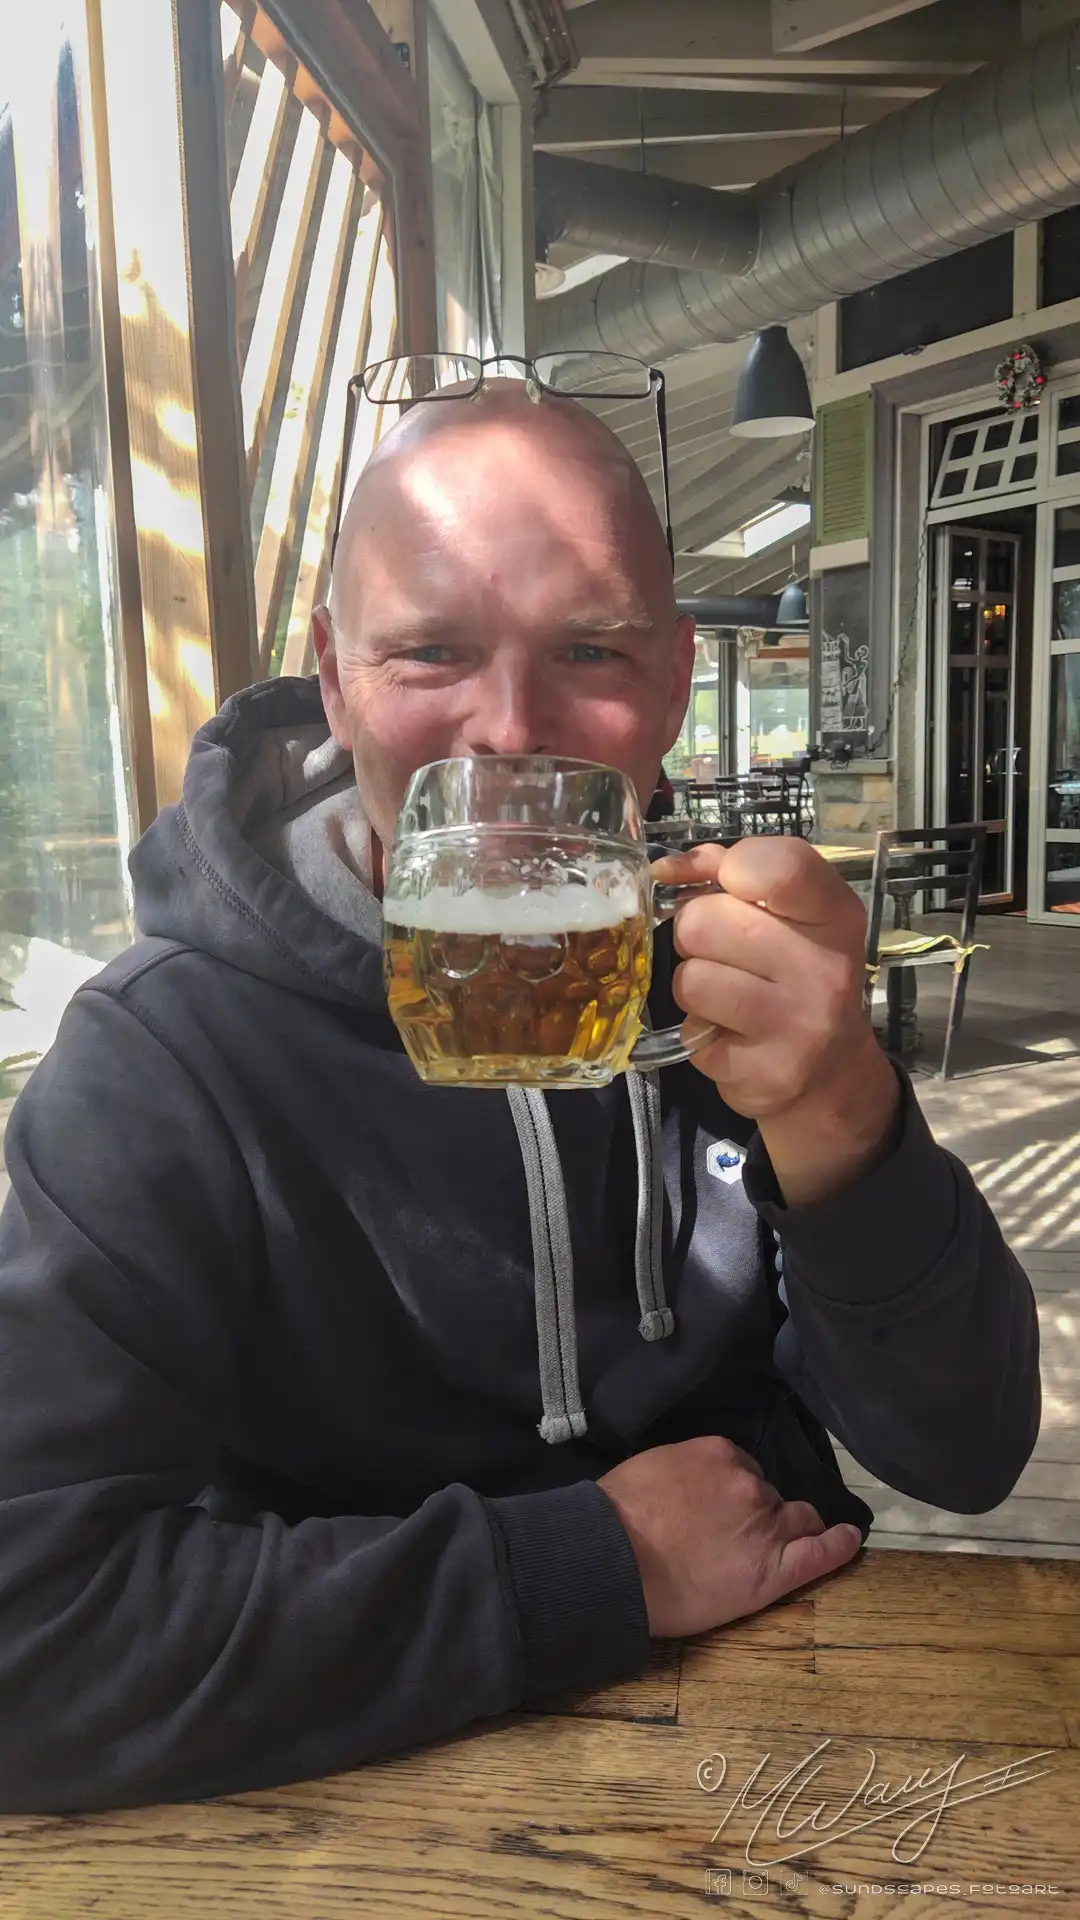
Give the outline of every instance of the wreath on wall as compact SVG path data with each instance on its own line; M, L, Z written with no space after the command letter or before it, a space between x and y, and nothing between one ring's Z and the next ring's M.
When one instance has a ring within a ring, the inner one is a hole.
M1047 378L1041 359L1031 344L1024 344L1012 350L997 366L996 375L1000 397L1013 411L1027 410L1037 404Z

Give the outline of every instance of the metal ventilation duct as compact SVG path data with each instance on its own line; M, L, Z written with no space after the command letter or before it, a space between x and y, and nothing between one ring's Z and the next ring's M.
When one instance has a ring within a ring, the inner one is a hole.
M683 596L676 599L677 612L693 614L699 630L715 629L733 631L741 628L751 628L769 631L779 628L779 595L767 596Z
M712 342L734 340L771 323L785 323L823 305L1077 202L1080 197L1080 23L1072 23L1020 52L1016 59L964 78L824 150L754 196L761 213L761 247L754 265L742 275L627 264L545 305L540 328L544 346L604 348L656 360ZM629 253L629 233L606 237L608 250Z
M537 242L544 257L550 244L559 242L599 253L621 252L638 261L741 274L754 262L760 242L760 216L750 195L726 194L653 175L636 175L622 169L538 151L534 157Z

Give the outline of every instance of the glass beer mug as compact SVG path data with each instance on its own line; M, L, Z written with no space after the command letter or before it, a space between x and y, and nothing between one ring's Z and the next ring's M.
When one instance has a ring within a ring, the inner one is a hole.
M690 895L720 890L713 882L681 887L654 884L635 788L621 772L589 762L543 756L486 756L444 760L414 774L401 810L384 891L384 967L390 1012L414 1067L428 1084L465 1086L599 1087L627 1068L646 1069L682 1061L709 1041L715 1030L700 1023L687 1042L679 1028L642 1032L652 964L653 928Z

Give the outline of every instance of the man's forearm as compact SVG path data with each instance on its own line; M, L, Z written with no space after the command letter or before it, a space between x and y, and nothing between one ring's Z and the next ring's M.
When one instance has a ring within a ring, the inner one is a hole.
M776 1365L822 1422L871 1472L899 1491L954 1512L985 1512L1005 1499L1031 1454L1040 1423L1039 1327L1032 1290L967 1170L933 1141L906 1077L896 1076L901 1095L898 1145L844 1191L815 1205L784 1208L759 1143L752 1145L746 1168L747 1192L783 1247L784 1294L789 1313L773 1348Z

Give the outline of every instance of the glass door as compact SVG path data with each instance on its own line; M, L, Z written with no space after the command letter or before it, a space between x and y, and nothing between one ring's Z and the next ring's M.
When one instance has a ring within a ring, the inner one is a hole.
M985 903L1007 903L1013 896L1014 840L1014 791L1016 779L1015 692L1017 596L1020 540L1016 535L947 526L940 530L937 549L936 638L937 663L935 816L937 824L985 823L987 832L982 898Z
M1041 508L1036 603L1037 634L1034 723L1034 738L1038 754L1032 814L1032 850L1036 880L1031 917L1060 924L1061 917L1080 916L1080 499L1075 503Z

